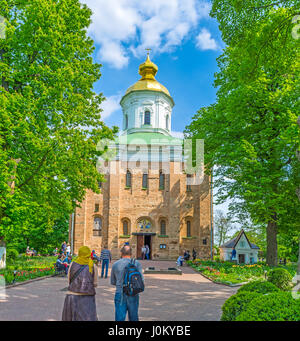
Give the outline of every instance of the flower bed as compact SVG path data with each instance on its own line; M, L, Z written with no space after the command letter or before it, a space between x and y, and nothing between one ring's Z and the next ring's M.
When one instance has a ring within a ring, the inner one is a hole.
M237 265L233 263L229 262L220 262L204 260L197 259L194 261L187 261L187 264L207 277L216 283L226 284L229 285L252 281L255 280L261 280L265 278L265 274L269 272L273 268L263 264L243 265ZM296 273L296 270L294 266L290 265L284 266L277 266L287 269L293 277Z
M21 256L15 261L9 261L6 269L0 270L0 276L4 277L6 285L11 284L15 282L21 282L32 279L45 276L52 275L55 273L54 264L56 260L56 257L27 257ZM14 276L14 271L17 273Z

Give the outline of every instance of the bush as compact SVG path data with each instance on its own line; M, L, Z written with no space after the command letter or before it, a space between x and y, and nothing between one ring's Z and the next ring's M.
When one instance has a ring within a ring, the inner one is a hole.
M262 295L256 292L249 292L245 291L245 292L238 293L232 296L227 300L226 301L222 307L222 311L223 313L221 317L221 321L235 321L237 317L242 312L245 310L247 305L254 299L258 297L263 296Z
M291 286L292 277L290 273L285 269L281 268L275 268L268 273L268 281L272 283L282 290L289 290Z
M279 290L279 288L272 283L271 282L263 281L253 281L242 286L237 292L237 293L246 292L255 292L264 294L267 293L274 292L278 292Z
M292 297L291 293L287 292L277 292L279 293L274 293L262 295L259 297L255 298L248 303L243 312L240 313L236 320L237 321L300 321L300 299L297 300Z
M19 252L15 249L7 249L6 252L6 256L7 260L16 260L18 258L19 254Z

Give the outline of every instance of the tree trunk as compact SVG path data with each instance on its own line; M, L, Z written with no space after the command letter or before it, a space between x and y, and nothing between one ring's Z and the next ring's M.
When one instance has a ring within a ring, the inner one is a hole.
M273 220L274 221L269 221L267 227L267 258L266 256L267 265L272 266L277 266L278 261L277 256L277 225L275 221Z

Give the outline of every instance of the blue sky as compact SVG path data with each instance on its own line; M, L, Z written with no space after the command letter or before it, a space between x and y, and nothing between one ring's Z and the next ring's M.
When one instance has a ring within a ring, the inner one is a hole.
M96 0L80 0L93 10L92 24L89 29L89 34L94 40L96 49L94 56L95 60L103 65L101 79L94 85L97 93L102 92L107 99L103 104L103 119L108 126L122 126L122 114L119 102L128 87L135 83L140 77L138 73L138 66L146 60L146 48L152 48L150 55L151 59L159 68L156 78L162 84L167 87L175 102L175 106L172 114L172 132L179 137L186 125L190 123L197 110L214 102L216 98L216 90L213 85L214 73L218 71L216 59L222 52L223 44L217 22L209 16L211 5L210 1L194 0ZM227 203L214 208L226 210Z

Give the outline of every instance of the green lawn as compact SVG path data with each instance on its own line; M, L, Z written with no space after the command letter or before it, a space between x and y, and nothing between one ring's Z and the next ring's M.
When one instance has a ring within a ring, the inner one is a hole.
M39 256L32 257L28 257L21 255L15 260L8 260L7 263L6 269L0 271L0 276L4 276L6 284L10 284L13 283L14 277L16 282L20 282L35 278L54 274L55 270L54 269L54 264L56 261L57 257L53 256L45 257L37 257ZM13 275L15 270L17 271L16 276Z
M230 262L220 262L204 260L197 259L194 261L188 261L187 264L193 268L209 278L213 281L217 283L228 284L228 285L241 283L256 280L265 279L265 275L273 268L264 264L242 265L236 265ZM277 266L287 269L293 277L296 273L296 265L287 265L285 266Z

